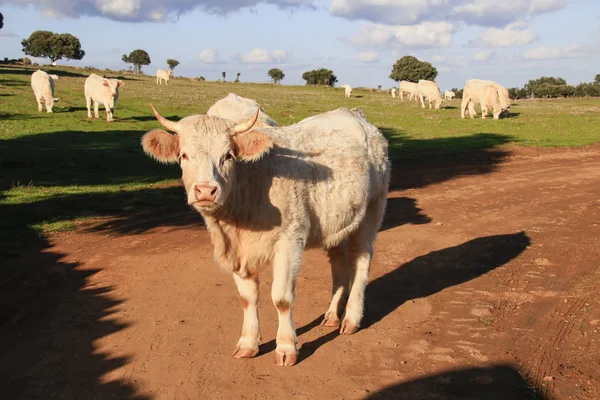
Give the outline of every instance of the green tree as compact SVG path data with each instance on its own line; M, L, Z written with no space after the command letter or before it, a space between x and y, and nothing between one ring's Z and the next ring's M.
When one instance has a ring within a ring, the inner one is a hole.
M226 80L226 72L222 72L222 76L224 83Z
M3 27L3 16L1 12L0 14L0 29L4 28Z
M547 77L542 77L537 79L529 81L524 87L525 90L528 96L534 95L532 96L539 98L546 98L565 97L575 94L575 89L571 86L569 86L563 78Z
M273 68L268 71L268 75L272 80L274 84L277 84L281 82L285 77L285 76L284 72L280 69L276 68Z
M455 98L460 99L462 99L463 91L463 89L453 88L450 90L455 93Z
M85 53L81 48L81 44L78 38L68 33L62 34L58 34L48 31L36 31L31 34L29 38L22 41L23 51L26 54L34 57L49 58L52 63L61 59L69 59L80 60L84 57Z
M308 71L303 74L302 77L306 82L307 85L320 85L333 86L338 82L337 78L332 71L324 68L316 70Z
M235 80L234 83L238 83L240 82L240 78L239 80L241 74L242 73L238 72Z
M122 57L122 61L133 65L135 73L141 73L143 69L141 69L143 65L149 65L151 62L150 56L148 54L145 50L137 49L133 51L128 55L124 54Z
M167 59L167 61L166 61L168 65L172 72L180 63L178 61L174 59Z
M392 71L389 77L393 80L398 81L404 80L417 83L421 79L434 81L438 74L437 69L433 67L430 63L418 60L418 59L412 56L404 56L395 63L392 69Z
M600 84L600 74L597 74L595 77L594 83L596 84Z

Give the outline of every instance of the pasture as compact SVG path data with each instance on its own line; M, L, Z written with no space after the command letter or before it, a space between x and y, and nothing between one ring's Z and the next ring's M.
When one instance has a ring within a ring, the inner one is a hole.
M177 77L158 87L153 76L125 75L112 123L108 123L102 107L99 120L88 120L82 84L91 71L48 68L62 78L55 82L55 114L39 113L29 82L33 69L0 66L0 349L3 392L11 398L73 399L78 398L185 399L208 398L456 399L555 398L596 399L600 394L600 301L597 286L600 275L600 249L597 239L600 227L600 99L565 99L513 102L511 117L499 120L460 120L460 99L444 102L441 110L422 109L416 102L401 102L385 93L354 89L351 98L345 99L343 89L203 82ZM205 110L230 92L259 101L266 113L283 126L341 106L358 108L388 137L394 172L385 222L377 240L363 328L354 335L341 337L336 331L318 326L330 298L330 271L322 252L307 252L299 278L294 316L301 346L298 366L278 369L272 360L277 317L269 298L270 274L262 273L260 310L263 341L257 359L240 361L231 358L243 315L233 281L214 266L209 238L200 217L186 207L179 167L160 165L144 155L139 144L142 134L159 126L149 107L151 101L166 118L176 119Z

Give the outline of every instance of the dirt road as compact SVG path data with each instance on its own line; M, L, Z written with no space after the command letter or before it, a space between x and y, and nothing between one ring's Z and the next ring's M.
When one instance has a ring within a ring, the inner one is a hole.
M377 240L363 328L352 337L318 326L330 298L330 271L323 252L311 251L306 254L298 283L294 317L301 345L299 365L284 369L273 364L277 316L269 298L271 273L262 273L260 311L263 342L258 357L249 361L231 358L241 328L242 308L231 278L221 273L212 261L212 248L199 216L190 213L183 202L172 212L149 210L81 227L78 231L51 237L47 246L26 256L3 260L36 272L23 278L6 277L2 283L2 324L0 328L1 397L8 399L328 399L600 399L600 146L574 149L526 149L516 148L418 164L396 164L386 222Z

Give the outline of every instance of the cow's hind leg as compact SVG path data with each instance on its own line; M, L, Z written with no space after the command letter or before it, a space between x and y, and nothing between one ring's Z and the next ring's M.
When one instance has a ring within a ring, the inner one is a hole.
M340 326L340 320L348 293L348 241L346 240L339 245L328 250L328 255L331 263L332 281L332 300L321 324L323 326L336 328Z
M232 274L240 295L244 311L243 323L241 336L237 344L236 349L233 355L236 358L248 358L255 357L259 351L258 342L261 338L259 324L257 302L258 304L258 281L256 277L242 278L236 274Z
M341 334L354 334L358 329L363 316L364 306L364 295L368 280L370 265L373 254L373 243L382 221L387 199L387 191L378 198L372 200L367 209L367 213L357 231L350 236L349 247L349 268L351 280L351 284L349 297L340 331Z
M303 244L296 240L282 239L277 243L273 260L273 269L272 300L277 310L278 314L279 323L276 340L276 363L281 366L287 366L294 365L297 361L298 355L296 334L292 318L292 310L294 297L296 277L300 266L303 248Z

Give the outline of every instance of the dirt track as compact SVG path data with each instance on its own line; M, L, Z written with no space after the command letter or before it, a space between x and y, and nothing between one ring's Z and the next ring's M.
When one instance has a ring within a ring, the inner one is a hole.
M296 367L280 368L273 364L277 314L269 299L270 273L262 273L260 311L263 342L260 356L251 360L234 360L231 356L241 328L242 309L233 282L213 264L211 244L198 216L188 213L183 200L175 214L157 210L105 222L102 226L51 237L51 246L39 254L7 260L38 272L34 276L2 281L3 316L0 331L2 399L104 399L108 398L163 399L372 399L520 399L525 398L600 399L600 185L600 146L575 149L512 149L419 165L396 165L385 225L377 240L363 328L353 336L338 336L337 332L317 325L329 302L330 272L322 252L307 252L298 285L294 316L301 346L301 360Z

